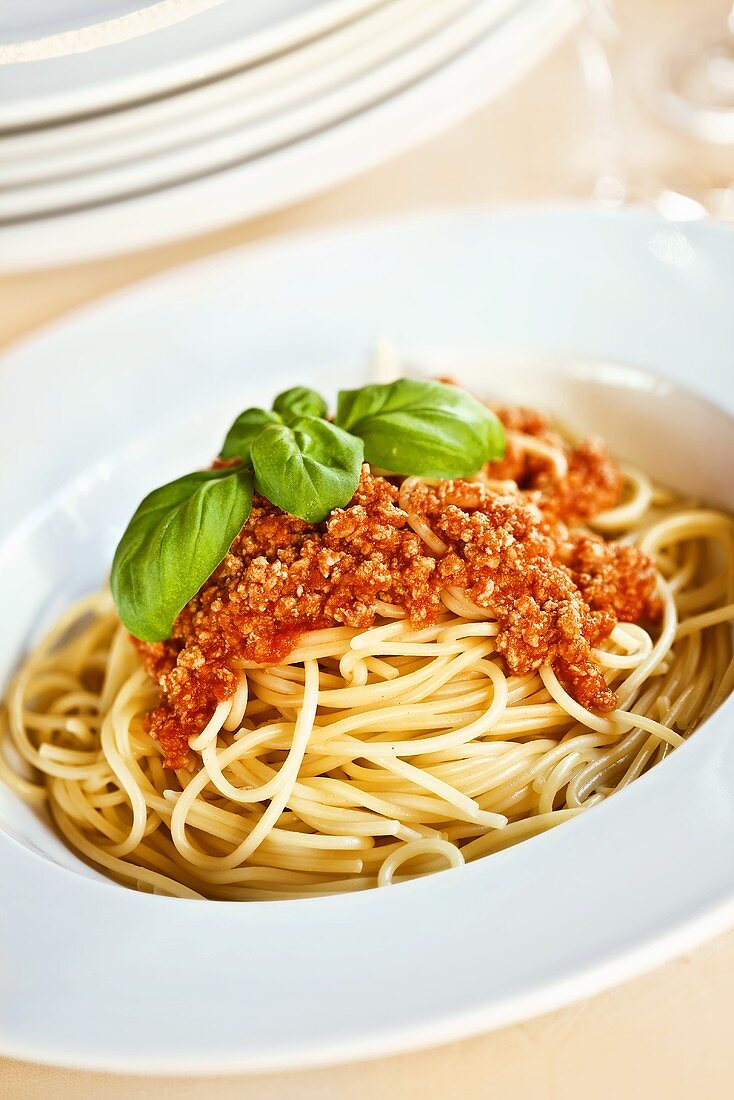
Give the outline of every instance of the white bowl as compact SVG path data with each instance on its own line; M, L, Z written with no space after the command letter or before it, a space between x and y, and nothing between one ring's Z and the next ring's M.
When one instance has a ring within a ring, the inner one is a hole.
M416 218L231 253L142 285L72 317L11 351L0 369L0 579L0 675L4 678L29 642L74 596L101 583L120 529L144 490L212 456L234 409L305 379L328 392L365 378L368 346L378 334L388 335L426 370L450 368L474 387L557 409L568 419L605 435L615 449L669 483L732 510L734 297L734 234L712 224L675 226L637 212L614 215L572 210L493 216L478 212ZM500 1026L599 990L659 961L734 922L734 749L731 699L690 741L621 794L547 834L453 872L354 896L260 904L192 902L139 894L106 880L74 857L40 818L7 791L0 791L0 1051L19 1057L107 1069L194 1073L277 1068L384 1054Z

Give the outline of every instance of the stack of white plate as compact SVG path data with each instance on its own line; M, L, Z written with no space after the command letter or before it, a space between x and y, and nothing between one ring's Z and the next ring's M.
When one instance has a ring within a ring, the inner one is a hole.
M570 26L577 12L573 0L91 0L27 0L0 9L0 262L5 268L64 262L158 243L259 214L327 187L431 135L500 91L532 65Z

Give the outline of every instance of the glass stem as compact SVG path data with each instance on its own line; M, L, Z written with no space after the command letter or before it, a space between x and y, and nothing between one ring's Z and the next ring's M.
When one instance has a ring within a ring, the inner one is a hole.
M595 147L596 173L594 197L604 205L620 205L628 195L628 171L622 138L617 97L610 59L610 51L619 34L612 0L584 0L584 15L577 33L577 51L580 67L585 81L587 98L592 117Z

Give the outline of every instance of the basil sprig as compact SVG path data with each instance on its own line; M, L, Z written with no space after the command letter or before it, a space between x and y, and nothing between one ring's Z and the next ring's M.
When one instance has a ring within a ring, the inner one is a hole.
M317 392L305 387L295 387L277 396L273 403L273 410L287 425L292 425L294 421L307 416L323 419L327 417L328 407L326 401Z
M294 387L275 398L272 411L255 407L246 409L236 418L228 432L220 454L223 459L240 458L245 462L249 461L252 444L257 436L269 425L292 425L294 421L304 417L326 418L328 408L326 402L318 393L305 387Z
M335 423L364 441L365 460L392 473L438 478L463 478L472 476L488 461L503 454L505 442L503 425L490 410L470 394L454 386L403 378L389 385L372 385L339 393Z
M333 509L343 506L351 499L358 485L363 457L362 441L325 420L310 416L304 416L294 421L292 425L271 426L262 431L253 444L251 453L257 491L284 511L314 524L323 521Z
M169 637L176 617L221 562L250 512L253 493L252 472L241 465L191 473L154 490L143 501L132 518L115 552L111 573L111 590L122 621L130 632L141 640L155 642Z
M252 445L259 434L268 426L282 424L282 419L277 413L257 408L249 408L242 412L236 419L227 433L220 455L224 459L240 458L244 462L249 462Z
M334 422L327 420L327 404L316 391L297 386L276 397L272 410L248 408L236 418L226 436L220 455L228 465L187 475L152 492L137 509L116 550L111 573L112 592L122 620L132 634L147 642L169 638L175 618L219 565L251 512L253 489L282 510L312 523L322 522L334 509L346 506L357 488L363 459L393 474L445 478L471 477L487 462L503 457L505 446L504 429L495 415L479 401L459 388L434 382L401 379L393 383L340 392Z

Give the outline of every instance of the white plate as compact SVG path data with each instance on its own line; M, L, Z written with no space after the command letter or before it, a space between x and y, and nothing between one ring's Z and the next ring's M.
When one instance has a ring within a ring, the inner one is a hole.
M574 0L534 0L438 69L350 118L261 157L249 159L228 169L110 204L33 220L19 219L0 224L0 269L11 270L64 263L147 246L205 231L278 208L340 182L439 132L505 89L531 67L567 32L577 18L578 7Z
M210 456L238 402L258 401L299 380L330 390L364 376L368 348L378 333L387 334L429 367L437 364L435 349L454 349L468 383L537 401L548 399L668 480L731 505L732 419L675 384L692 385L733 412L734 233L713 223L676 226L635 211L615 215L569 209L493 216L478 211L373 224L223 255L140 286L88 309L16 348L0 367L0 463L7 472L0 490L0 674L4 675L28 640L75 595L100 583L122 524L145 488ZM10 1055L104 1069L191 1073L279 1068L390 1053L501 1026L599 990L686 949L734 921L734 705L732 701L666 761L605 804L539 838L452 872L378 891L303 901L243 904L182 901L139 894L108 882L77 861L15 796L0 795L0 1050ZM558 373L558 359L581 357Z
M10 45L18 48L24 43L36 43L42 39L79 33L106 23L116 23L133 15L139 16L150 9L163 6L156 0L23 0L23 4L9 4L0 9L0 49ZM179 9L186 6L179 4Z
M433 0L429 7L423 0L407 0L397 23L348 57L338 51L335 56L336 87L329 87L329 76L321 67L310 77L317 90L313 98L296 93L291 107L257 119L258 106L239 92L222 117L215 111L192 124L188 118L170 138L166 129L149 134L143 155L122 151L98 171L64 173L64 178L18 187L0 193L0 219L30 218L85 205L118 201L138 192L161 188L236 165L325 129L418 82L460 54L484 36L502 28L503 9L517 7L516 0L502 0L499 6L496 1L473 3L469 0ZM250 118L253 105L257 116Z
M119 24L95 47L82 41L80 52L60 50L41 51L36 61L28 47L25 60L19 60L12 44L0 48L0 129L45 125L77 114L92 113L168 92L256 62L325 33L387 0L219 0L213 6L210 0L191 0L183 5L175 4L168 19L155 21L156 7L136 16L132 34L119 35Z
M382 66L375 75L380 95L389 85L391 75L384 64L446 25L472 4L467 0L394 0L370 13L298 49L222 79L142 105L48 129L24 132L4 139L0 145L0 187L10 200L42 207L43 196L29 185L64 180L72 195L81 175L161 155L173 149L183 153L197 142L196 160L199 168L210 159L198 143L229 135L242 143L251 129L282 129L282 114L289 107L297 119L298 109L339 110L338 103L329 108L320 101L326 91L341 90L343 96L362 75ZM482 6L486 25L500 24L505 14L529 0L492 0ZM89 185L102 190L105 181L98 176ZM22 197L13 193L23 187ZM132 163L133 172L142 168ZM263 135L254 138L262 144Z
M228 0L22 0L22 3L9 4L0 10L0 64L22 63L27 64L82 52L125 41L180 22ZM252 13L268 4L269 0L257 0ZM267 12L260 12L260 22Z

